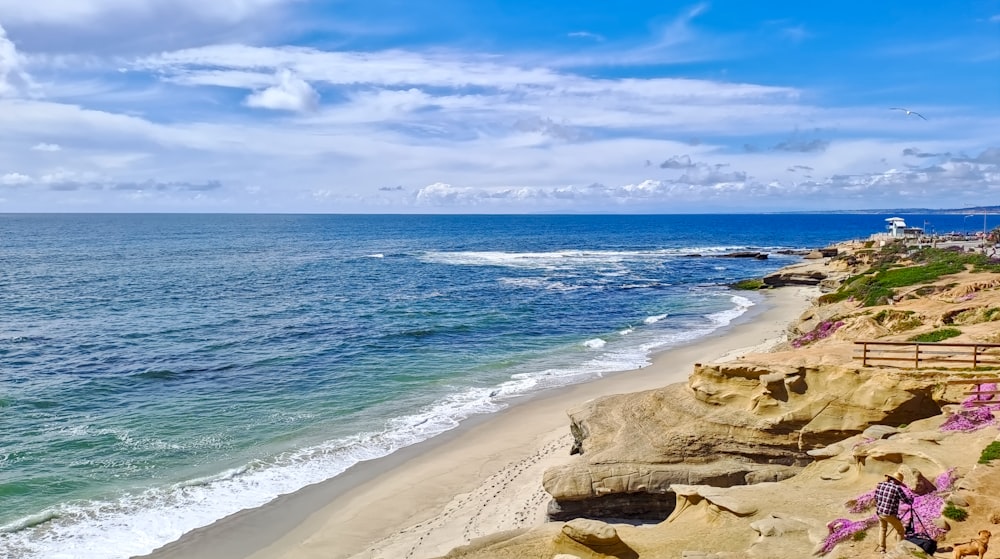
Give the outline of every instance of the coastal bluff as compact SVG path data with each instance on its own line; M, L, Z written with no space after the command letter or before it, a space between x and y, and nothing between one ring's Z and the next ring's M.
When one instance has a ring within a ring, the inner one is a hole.
M550 498L548 523L477 539L446 554L447 559L559 558L714 559L794 557L877 557L873 537L843 541L830 551L822 548L835 519L865 517L848 511L847 504L870 490L886 474L902 470L909 486L929 493L936 479L951 475L955 481L936 498L962 506L969 514L966 522L935 518L943 547L1000 524L1000 477L995 466L976 463L985 447L999 440L996 424L969 431L942 430L942 425L961 410L968 386L961 383L983 376L1000 378L998 370L862 363L856 356L855 340L904 341L948 329L951 342L993 344L1000 340L1000 272L966 265L891 291L865 303L859 296L826 296L867 276L879 257L871 247L852 242L776 274L790 285L817 285L815 304L788 327L785 341L764 351L695 366L686 382L642 392L601 397L568 410L572 458L545 471L541 483ZM917 267L903 247L896 247L896 268ZM910 557L905 541L885 556Z
M549 510L552 519L570 519L580 516L605 518L664 519L674 510L675 498L671 486L677 484L726 487L792 478L814 459L807 453L860 433L873 424L899 425L940 414L941 408L933 393L940 378L934 374L918 377L835 365L807 366L759 365L741 360L731 363L696 366L687 384L674 385L642 393L612 396L582 405L569 413L578 456L574 461L546 472L543 485L553 499Z

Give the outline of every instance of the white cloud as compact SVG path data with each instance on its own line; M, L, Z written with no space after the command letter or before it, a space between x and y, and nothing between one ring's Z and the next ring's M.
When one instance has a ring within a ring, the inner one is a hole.
M148 15L166 11L184 11L203 19L213 19L230 22L239 21L259 11L291 0L112 0L0 0L0 20L20 24L53 24L71 26L85 26L102 17L121 14Z
M556 137L587 137L584 127L641 128L670 127L674 130L710 131L733 130L743 134L748 128L773 127L775 131L789 128L788 122L814 111L810 108L795 104L801 93L795 88L708 80L665 78L635 79L596 79L544 68L525 67L494 57L472 56L443 52L431 54L400 51L358 52L327 52L301 48L263 48L236 44L175 51L137 61L135 69L155 72L171 83L193 87L208 85L257 91L246 100L248 105L299 111L312 106L316 96L308 82L337 87L348 100L322 114L333 121L369 122L394 117L406 119L427 108L439 110L432 115L435 125L468 128L469 122L488 120L493 127L521 122L551 123L534 127ZM277 72L281 83L275 86L273 72ZM462 115L451 122L446 115Z
M545 68L523 69L515 65L499 63L494 57L463 55L459 53L427 54L396 50L372 52L332 52L300 47L259 47L231 44L179 50L141 59L134 64L134 68L162 72L178 83L233 86L233 77L218 69L242 71L241 78L259 81L259 75L247 71L274 71L288 68L304 79L342 85L369 84L401 87L423 84L451 87L477 86L506 89L527 85L556 84L563 79L556 73ZM218 78L226 79L226 83L215 83Z
M31 78L24 70L22 59L12 41L8 38L4 27L0 24L0 97L16 95L23 89L32 85Z
M8 173L0 176L0 184L11 186L22 185L34 182L29 176L15 172L13 173Z
M992 15L989 19L990 22L995 23L1000 23L1000 14Z
M802 209L843 207L836 197L854 197L870 207L892 191L945 200L966 189L999 189L994 151L983 151L1000 127L998 116L944 105L920 107L930 122L901 119L884 107L814 105L827 93L784 85L654 76L645 71L627 79L570 70L546 60L448 50L323 51L313 48L224 44L176 50L156 48L156 56L64 59L29 51L17 34L19 50L13 50L18 70L45 77L45 98L0 100L0 181L21 187L4 189L5 209L67 203L56 194L70 192L98 209L103 201L120 210L309 211L598 211L655 211L720 209ZM690 41L698 38L691 21L705 6L700 4L673 24ZM273 116L239 108L245 106L289 112ZM904 150L913 148L939 157L906 157ZM754 153L742 151L743 144L759 147ZM576 43L589 49L605 45Z
M567 37L575 38L579 38L588 39L600 42L602 42L606 40L604 36L594 33L585 31L569 32Z
M281 69L276 76L278 83L261 91L251 94L246 100L246 104L251 107L302 112L314 110L319 106L319 95L307 82L298 77L291 71L287 69Z

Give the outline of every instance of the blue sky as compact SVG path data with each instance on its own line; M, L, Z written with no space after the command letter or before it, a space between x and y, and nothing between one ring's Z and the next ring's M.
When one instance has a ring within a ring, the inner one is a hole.
M929 1L751 2L444 0L0 0L0 212L180 212L471 213L598 212L639 213L741 212L908 207L947 208L1000 203L1000 0Z

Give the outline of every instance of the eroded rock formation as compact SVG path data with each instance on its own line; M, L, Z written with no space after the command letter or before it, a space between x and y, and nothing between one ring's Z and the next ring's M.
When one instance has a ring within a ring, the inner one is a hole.
M934 395L936 378L868 371L849 366L766 366L737 362L697 366L687 383L636 394L612 396L594 401L570 411L571 426L580 454L570 463L547 471L542 484L554 499L549 514L554 519L585 517L608 518L665 518L673 509L675 501L671 485L707 485L725 487L786 479L814 460L807 452L860 433L873 424L899 425L941 413Z

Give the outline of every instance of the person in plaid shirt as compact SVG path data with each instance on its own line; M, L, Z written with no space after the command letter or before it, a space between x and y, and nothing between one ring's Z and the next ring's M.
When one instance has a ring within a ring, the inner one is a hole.
M885 552L886 548L887 527L891 526L895 532L897 544L903 537L904 529L899 518L899 502L913 503L903 490L903 473L898 471L891 475L887 475L885 480L877 484L875 495L876 512L879 519L879 552Z

